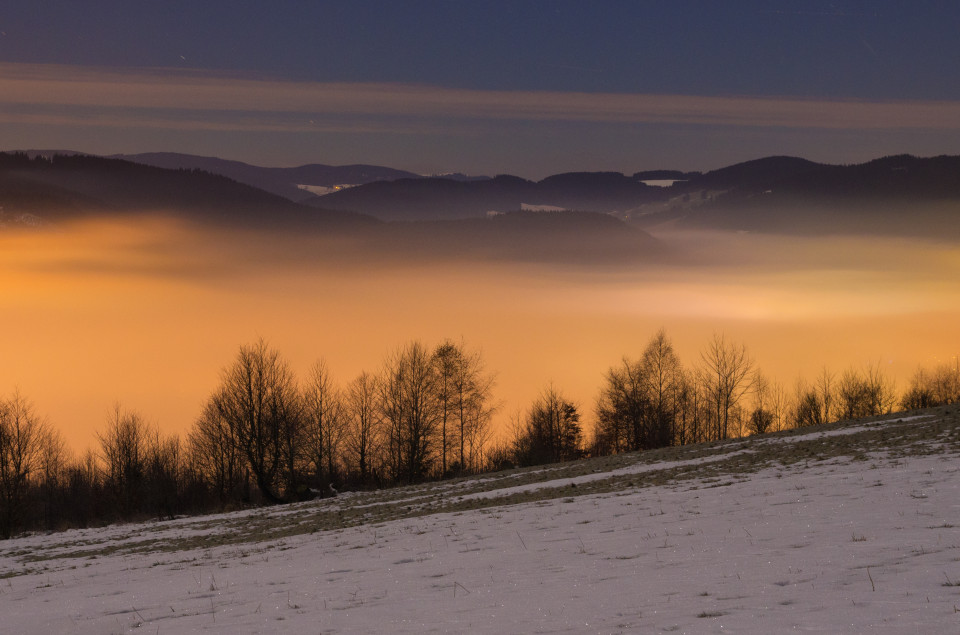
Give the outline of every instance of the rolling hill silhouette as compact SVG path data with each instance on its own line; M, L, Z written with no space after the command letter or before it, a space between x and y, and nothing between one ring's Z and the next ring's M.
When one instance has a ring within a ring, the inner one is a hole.
M332 254L357 260L390 258L461 259L579 262L621 260L625 261L648 260L662 253L661 244L644 231L605 214L565 212L540 213L520 212L455 221L385 222L366 215L301 205L275 195L199 169L171 170L77 153L70 155L29 156L25 153L0 153L0 208L8 214L28 213L53 224L79 218L99 216L133 217L154 214L173 216L216 228L251 228L266 232L270 230L316 231L329 236L348 236L349 240L323 245ZM472 182L473 186L510 189L529 183L515 177ZM446 179L412 180L418 186L439 180L442 188L459 189L470 184ZM386 183L372 183L375 188Z
M236 162L166 153L139 155L140 159L182 166L173 170L84 154L0 154L0 202L8 211L23 210L53 220L83 213L164 211L202 222L259 226L369 226L379 221L445 221L482 218L497 213L536 209L588 211L614 215L644 230L674 228L769 232L792 234L853 233L960 238L960 156L921 158L908 155L891 156L855 165L820 164L800 158L776 156L753 160L704 173L658 170L626 175L614 172L559 173L536 182L505 174L490 178L390 178L411 173L372 166L302 166L298 168L259 168ZM364 179L370 182L312 198L300 205L274 192L296 192L297 181L326 182ZM246 179L273 182L273 193L213 172L249 170ZM668 187L655 187L642 182L653 178L677 181ZM559 222L555 218L532 221L545 226ZM182 168L189 160L210 168ZM395 229L400 234L413 230Z

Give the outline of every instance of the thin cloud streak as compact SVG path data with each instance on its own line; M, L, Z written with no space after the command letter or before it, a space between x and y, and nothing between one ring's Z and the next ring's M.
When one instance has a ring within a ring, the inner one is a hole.
M214 111L183 111L171 109L167 115L158 115L152 111L115 113L113 108L104 108L102 112L82 113L65 111L0 113L0 124L60 126L90 126L112 128L142 128L188 131L334 133L367 134L390 132L396 134L417 134L437 132L437 125L409 123L392 123L384 121L330 122L318 122L314 120L304 120L302 116L288 121L271 118L268 113L243 114Z
M425 121L478 120L558 121L623 124L677 124L723 126L869 130L896 129L960 130L960 101L864 101L824 100L781 97L665 95L456 89L421 85L378 83L321 83L238 77L161 69L115 70L50 65L0 64L0 122L163 127L179 129L211 129L284 131L399 130L405 118L419 120L411 129L422 131L431 127ZM120 117L97 117L90 109L127 109Z

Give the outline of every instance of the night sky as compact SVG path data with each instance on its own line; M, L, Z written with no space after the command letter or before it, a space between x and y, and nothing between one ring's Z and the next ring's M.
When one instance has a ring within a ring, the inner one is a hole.
M254 2L230 0L142 2L32 0L0 9L0 149L59 148L101 153L171 151L220 156L265 165L375 163L422 172L512 173L532 178L567 170L709 169L765 155L786 154L844 164L902 152L925 155L960 153L960 2L718 2L714 1L550 2Z

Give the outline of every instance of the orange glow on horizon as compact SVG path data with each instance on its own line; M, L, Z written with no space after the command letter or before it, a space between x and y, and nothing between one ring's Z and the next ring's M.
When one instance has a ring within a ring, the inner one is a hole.
M657 328L665 327L685 365L692 366L714 330L744 342L762 369L790 390L799 374L811 378L825 365L836 370L880 361L901 387L919 364L931 366L960 353L960 251L954 246L919 241L679 234L664 238L690 257L680 264L637 267L454 263L408 264L352 256L348 264L331 255L321 240L195 229L174 221L147 217L138 221L94 221L45 231L0 233L0 342L5 358L0 370L0 394L9 395L17 386L60 431L74 450L89 448L115 401L158 423L163 432L185 434L239 346L262 336L284 354L300 377L322 355L340 383L346 383L363 370L376 371L387 353L413 338L432 345L449 336L482 350L488 369L497 374L496 398L503 402L500 422L527 406L550 381L580 404L587 425L604 372L624 356L637 357Z

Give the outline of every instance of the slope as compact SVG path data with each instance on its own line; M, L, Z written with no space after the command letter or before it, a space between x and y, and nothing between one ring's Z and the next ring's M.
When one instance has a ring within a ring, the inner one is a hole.
M91 216L137 217L145 215L171 215L218 229L316 230L342 240L326 241L323 257L338 257L350 262L391 259L438 261L469 260L581 263L647 261L662 254L662 245L645 232L606 215L590 213L520 213L450 222L384 223L367 216L300 205L261 190L200 170L172 170L79 154L29 157L25 154L0 154L0 223L7 217L18 219L26 213L54 223Z
M408 632L451 631L490 632L782 632L793 630L860 633L947 632L956 628L960 593L960 483L957 479L960 427L956 409L944 409L788 432L756 438L564 464L378 492L344 494L335 499L215 516L23 537L0 544L0 570L7 579L1 599L7 627L23 633L158 630L165 632Z
M458 181L444 178L410 179L373 183L328 194L317 199L317 204L332 209L352 210L387 220L445 220L482 216L491 211L503 212L520 210L523 205L548 206L576 210L602 212L629 208L663 197L662 188L645 185L635 178L612 172L584 172L555 175L536 182L509 175L500 175L490 179L474 181Z
M648 229L664 226L789 234L863 234L960 239L960 156L946 156L927 158L899 154L856 165L826 165L789 157L770 157L728 167L690 179L671 188L672 197L668 202L632 210L631 219L640 226Z
M171 170L137 164L126 161L79 154L31 157L24 153L1 153L0 158L0 205L11 211L36 213L48 220L59 221L86 214L108 214L117 215L159 213L181 216L196 222L261 227L347 226L369 224L370 220L357 215L300 206L288 200L222 176L198 170Z
M312 194L298 187L302 185L333 187L341 185L353 185L404 178L419 178L413 173L386 167L360 164L339 166L312 164L288 168L264 167L219 158L167 152L156 152L127 155L113 155L109 157L167 169L197 169L223 176L294 201L301 201L312 198Z

